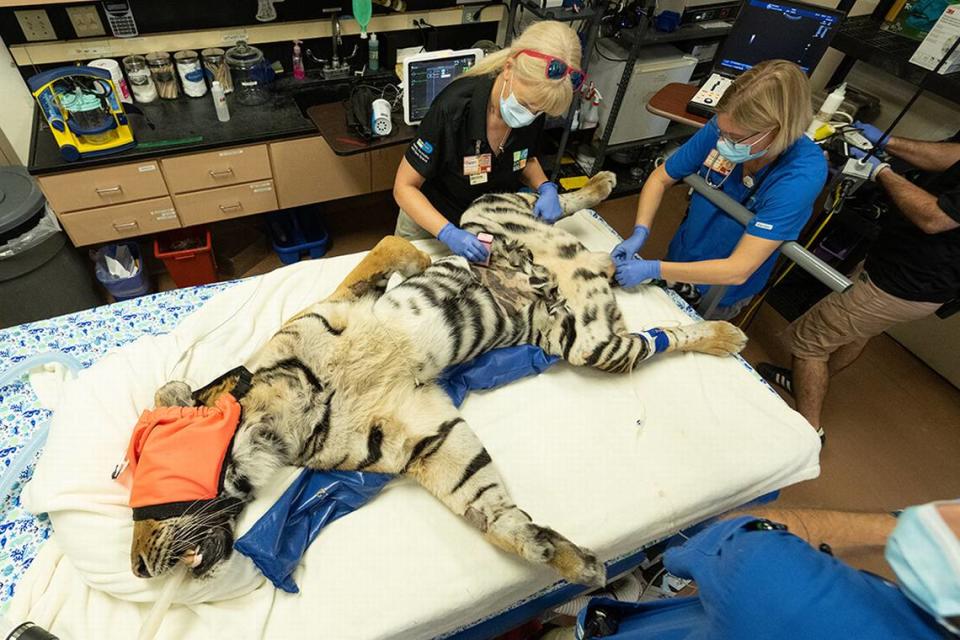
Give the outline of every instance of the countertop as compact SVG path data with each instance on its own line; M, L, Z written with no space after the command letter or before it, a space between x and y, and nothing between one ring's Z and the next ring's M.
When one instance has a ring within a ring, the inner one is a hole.
M182 95L177 100L158 100L152 103L135 105L144 115L128 110L128 117L137 143L151 143L202 136L202 140L178 144L132 149L100 157L69 162L63 159L46 122L35 106L34 125L28 171L36 175L124 163L173 154L196 152L214 148L255 143L277 139L317 134L317 129L310 119L304 116L290 93L275 93L266 104L255 106L241 105L234 100L232 94L227 96L231 119L223 124L217 120L212 98L208 92L204 97L190 98Z

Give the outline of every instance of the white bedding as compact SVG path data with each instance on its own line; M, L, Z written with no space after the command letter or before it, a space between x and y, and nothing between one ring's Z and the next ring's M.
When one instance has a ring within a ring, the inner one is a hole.
M649 362L627 377L557 364L542 375L468 397L462 412L484 442L518 503L537 521L550 526L610 561L665 535L781 487L818 476L819 441L812 429L736 359L672 353ZM69 383L41 376L34 380L42 401L55 412L50 438L36 472L23 496L29 510L49 512L55 532L19 585L9 611L10 619L35 621L63 639L134 638L162 584L132 577L128 556L132 527L125 492L108 477L122 454L140 411L151 406L153 390L175 376L198 386L247 359L289 316L331 291L362 256L356 255L296 264L233 287L211 300L168 335L143 338L106 356ZM368 505L326 528L311 546L295 576L300 595L277 592L237 553L227 571L213 583L192 583L180 592L157 637L184 640L219 638L428 638L458 629L507 608L555 582L555 575L497 550L412 481L395 480ZM637 293L616 293L631 329L691 321L661 290L646 288ZM607 227L586 212L562 222L593 250L609 250L616 239ZM244 513L240 533L268 508L296 473L292 469ZM185 349L201 340L190 356L177 365ZM421 247L437 254L440 244L426 241Z

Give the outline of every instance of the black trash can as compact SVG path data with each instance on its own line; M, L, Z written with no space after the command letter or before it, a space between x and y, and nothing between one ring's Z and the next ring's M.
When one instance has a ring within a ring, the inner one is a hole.
M95 283L89 263L70 243L64 232L55 228L47 216L44 198L36 182L22 167L0 167L0 328L57 316L97 306L103 302Z

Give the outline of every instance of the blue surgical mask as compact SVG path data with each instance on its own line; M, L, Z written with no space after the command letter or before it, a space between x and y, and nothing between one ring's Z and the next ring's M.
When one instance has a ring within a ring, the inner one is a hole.
M933 616L945 627L954 633L960 632L956 626L950 624L946 619L960 616L960 541L957 536L944 521L937 508L937 503L929 503L904 510L886 544L885 557L898 578L901 590L910 600Z
M499 100L501 117L508 126L512 129L522 128L532 123L536 118L538 114L533 113L519 102L512 90L512 78L511 81L511 91L508 97L504 99L503 94L506 88L505 83L502 87Z
M770 133L769 131L752 143L738 142L733 142L724 137L719 137L716 148L720 155L734 164L741 164L753 159L758 158L766 154L766 149L753 153L751 151L753 145L763 140Z

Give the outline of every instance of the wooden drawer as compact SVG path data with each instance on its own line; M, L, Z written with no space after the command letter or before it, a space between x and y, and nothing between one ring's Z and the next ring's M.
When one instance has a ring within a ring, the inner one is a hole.
M258 182L174 196L176 207L184 226L190 226L276 210L278 206L273 181L268 180Z
M280 206L284 208L332 200L369 193L371 177L370 154L365 153L348 156L337 156L321 136L310 137L270 144L270 150Z
M267 149L265 145L254 146L222 150L165 159L161 161L163 172L172 193L181 193L272 178Z
M178 228L181 226L170 196L154 199L59 215L60 222L75 245L80 246L111 241Z
M392 190L400 163L409 145L403 144L375 150L370 152L372 173L371 182L371 191L376 192L388 190Z
M157 161L144 162L106 167L107 168L37 177L43 192L54 211L58 213L103 207L103 206L167 195L168 191Z

